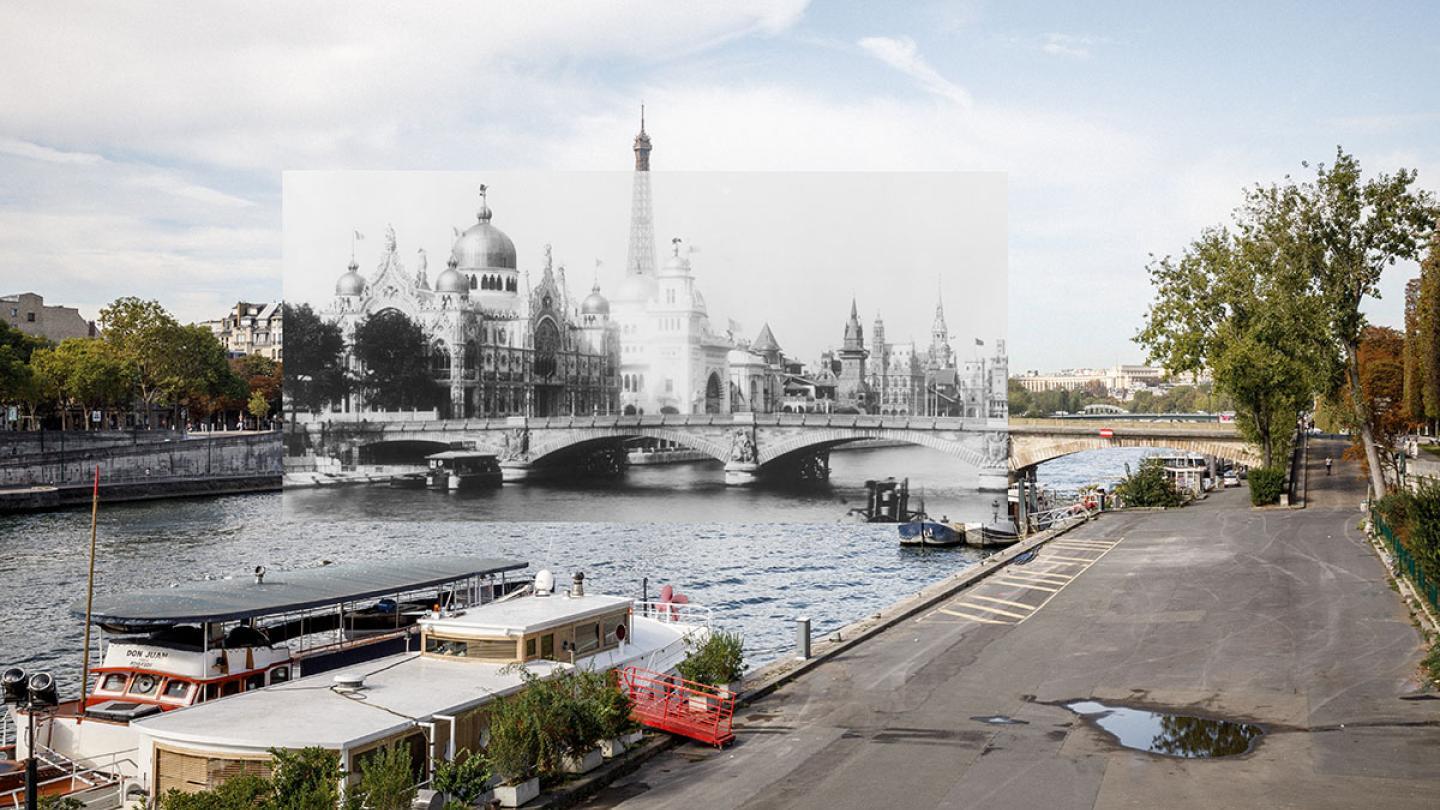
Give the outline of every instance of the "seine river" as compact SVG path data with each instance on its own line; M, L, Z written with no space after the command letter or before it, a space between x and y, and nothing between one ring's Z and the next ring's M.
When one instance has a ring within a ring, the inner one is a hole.
M260 563L275 571L340 562L445 554L513 557L556 572L562 582L581 569L592 591L640 596L644 577L653 595L663 583L714 609L719 625L744 632L751 667L789 651L796 617L810 616L816 635L830 632L979 560L976 550L921 551L898 548L893 527L841 522L848 508L864 504L864 479L891 475L910 478L912 500L923 494L928 512L955 520L989 521L1001 495L974 491L974 475L943 454L920 447L836 451L829 484L811 489L725 487L719 464L695 463L630 468L622 481L562 484L525 484L471 496L370 486L101 506L96 576L97 593L157 587L209 577L242 576ZM83 597L90 513L78 510L0 518L0 538L7 587L0 591L0 665L51 670L72 692L80 669L81 621L70 615L70 604ZM1041 480L1066 489L1089 480L1113 480L1144 453L1115 451L1074 455L1041 468Z

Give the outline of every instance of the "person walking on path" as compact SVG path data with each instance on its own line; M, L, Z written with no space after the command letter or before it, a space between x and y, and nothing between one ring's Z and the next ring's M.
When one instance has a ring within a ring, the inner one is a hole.
M1325 461L1327 476L1331 475L1332 466L1333 460L1328 456Z

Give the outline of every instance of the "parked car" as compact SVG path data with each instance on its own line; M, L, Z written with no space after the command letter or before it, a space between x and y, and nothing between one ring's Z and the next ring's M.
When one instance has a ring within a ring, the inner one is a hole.
M1238 487L1241 485L1239 475L1232 470L1225 473L1222 478L1222 484L1224 488Z

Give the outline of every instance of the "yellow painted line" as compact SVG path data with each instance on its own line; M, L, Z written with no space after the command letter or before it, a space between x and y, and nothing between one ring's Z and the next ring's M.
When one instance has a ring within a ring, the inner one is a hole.
M1050 543L1051 546L1059 546L1085 548L1093 548L1099 550L1108 550L1116 544L1106 541L1069 540L1055 540Z
M1058 593L1060 588L1051 588L1041 587L1031 582L1008 581L1001 579L996 582L1009 586L1044 591L1051 593Z
M1011 625L1015 623L970 615L965 613L944 608L941 608L937 611L948 615L967 619L983 623L1005 625Z
M955 608L976 609L990 613L994 613L1019 619L1024 617L1028 614L1023 614L968 602L954 603Z
M1033 611L1035 606L1008 600L985 596L978 594L970 594L966 599L979 599L990 602L1022 608L1028 611Z
M1065 584L1069 582L1073 577L1065 575L1044 573L1025 571L1007 571L1003 575L1007 577L1014 578L1030 579L1044 583Z
M1054 592L1049 596L1044 598L1044 600L1039 605L1035 607L1030 615L1032 616L1047 604L1050 600L1054 598ZM1107 548L1098 555L1092 563L1103 557L1111 549ZM1075 575L1078 576L1086 571L1091 566L1087 565L1087 566ZM1018 623L1023 623L1024 619L1020 619ZM1121 541L1117 540L1115 543L1116 546ZM1111 548L1113 548L1112 544Z

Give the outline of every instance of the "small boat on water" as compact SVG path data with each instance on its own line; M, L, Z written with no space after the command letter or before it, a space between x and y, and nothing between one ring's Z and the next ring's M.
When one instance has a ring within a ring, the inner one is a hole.
M901 546L910 547L944 548L964 545L967 541L967 534L970 527L964 524L932 520L922 515L910 521L897 525Z
M426 473L425 486L431 489L458 491L496 487L503 483L503 473L495 454L465 450L450 450L426 456L429 467Z

